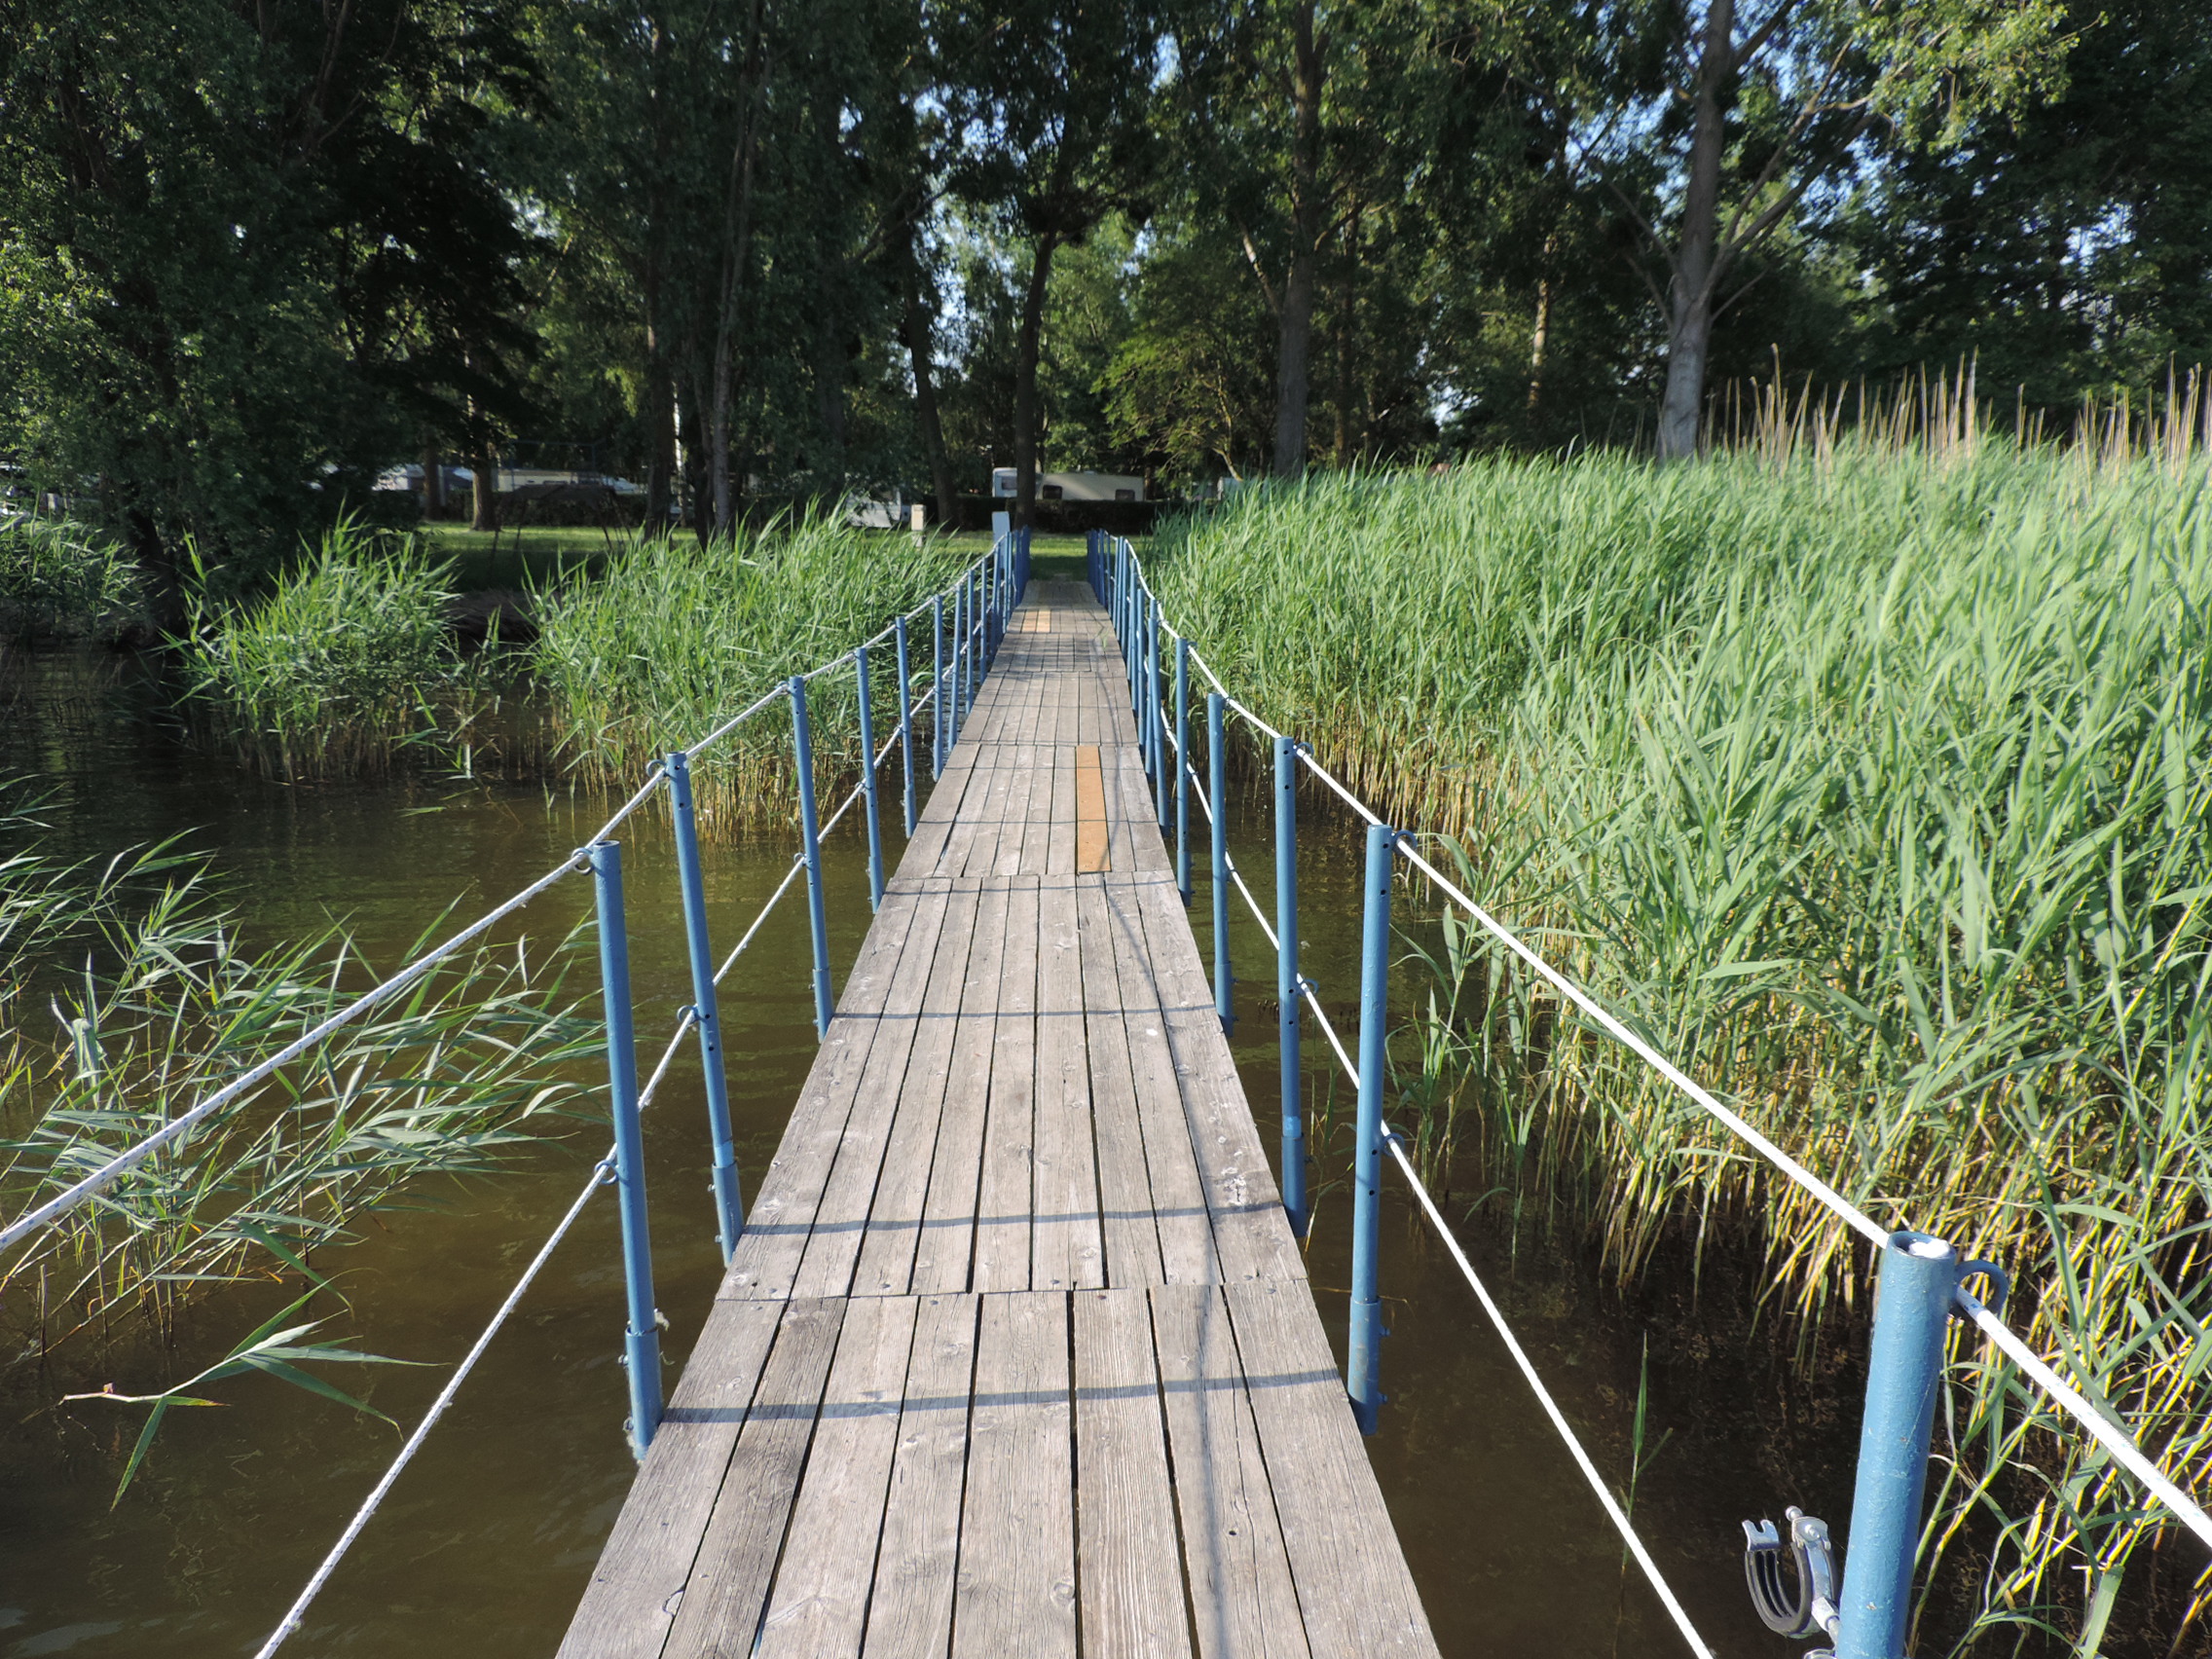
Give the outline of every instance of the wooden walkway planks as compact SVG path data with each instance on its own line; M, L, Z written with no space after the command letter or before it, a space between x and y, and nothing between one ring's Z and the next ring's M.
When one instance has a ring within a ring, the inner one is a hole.
M1204 1659L1434 1653L1436 1649L1352 1420L1157 830L1117 655L1097 606L1075 585L1036 583L1010 634L884 899L702 1334L560 1651L564 1659L764 1654Z

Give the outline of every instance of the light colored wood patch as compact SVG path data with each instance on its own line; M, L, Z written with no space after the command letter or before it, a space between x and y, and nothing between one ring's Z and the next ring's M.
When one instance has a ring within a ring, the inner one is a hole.
M1078 745L1075 752L1076 819L1075 824L1075 869L1077 873L1098 873L1111 869L1108 826L1106 820L1104 776L1099 747L1091 744Z

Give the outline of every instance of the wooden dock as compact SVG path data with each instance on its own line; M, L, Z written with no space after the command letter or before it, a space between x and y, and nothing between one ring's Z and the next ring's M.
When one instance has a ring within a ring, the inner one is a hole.
M1038 581L1020 609L869 933L701 1336L560 1651L564 1659L690 1659L697 1655L927 1656L931 1659L1434 1655L1437 1650L1363 1449L1206 982L1156 823L1106 616L1083 587Z

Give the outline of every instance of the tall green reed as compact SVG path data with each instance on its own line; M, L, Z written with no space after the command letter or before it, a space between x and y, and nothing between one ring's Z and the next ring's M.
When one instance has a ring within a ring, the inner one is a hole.
M539 593L539 635L532 660L561 731L565 758L588 778L610 786L634 782L660 755L693 741L793 673L808 671L853 648L951 581L968 560L947 543L850 530L825 517L776 521L710 543L668 538L638 541L612 561L597 580ZM696 772L701 812L708 825L726 828L789 812L794 800L789 717L766 716L741 729ZM858 773L860 759L854 676L842 669L809 684L817 765L826 779ZM872 661L879 745L895 719L895 669L888 645ZM917 695L928 687L929 641L926 621L913 631Z
M330 531L267 594L218 608L201 601L182 645L189 682L186 704L214 740L268 774L293 780L386 774L408 750L430 749L468 771L497 732L502 661L497 645L471 656L459 650L448 617L450 566L432 559L416 538L378 534L347 519Z
M145 608L138 572L126 551L79 525L21 514L0 513L0 637L109 637L145 618Z
M315 1254L347 1240L359 1217L439 1179L487 1173L546 1129L564 1127L579 1093L568 1070L590 1051L594 1025L569 1012L562 978L570 952L514 941L465 953L289 1066L207 1123L157 1153L0 1263L0 1375L68 1352L72 1368L91 1363L114 1342L168 1341L184 1305L219 1287L312 1273ZM0 813L0 843L19 838L18 850L0 863L0 1022L12 1044L0 1067L0 1190L11 1213L70 1184L328 1015L373 982L377 973L341 929L256 954L240 947L235 919L208 892L203 866L164 849L122 857L96 871L62 867L37 851L34 823L19 807Z
M1615 1010L1877 1217L1939 1232L2018 1272L2015 1314L2175 1470L2212 1490L2204 1231L2212 1175L2206 1040L2212 1033L2212 705L2207 705L2212 524L2203 467L2100 465L1994 439L1937 457L1843 440L1787 466L1755 452L1660 470L1622 458L1493 462L1438 479L1339 478L1246 496L1219 515L1166 527L1153 558L1165 602L1228 680L1315 747L1396 821L1444 831L1474 891ZM1636 1274L1665 1239L1763 1255L1809 1339L1863 1287L1851 1235L1456 921L1426 945L1438 987L1411 1082L1476 1178L1527 1215L1594 1228L1620 1273ZM2160 1524L2001 1363L1961 1347L1932 1559L1958 1554L1980 1569L1965 1632L2081 1629L2072 1567L2107 1586L2153 1575ZM2154 1616L2141 1584L2119 1595L2120 1618L2188 1622L2208 1580L2171 1567Z

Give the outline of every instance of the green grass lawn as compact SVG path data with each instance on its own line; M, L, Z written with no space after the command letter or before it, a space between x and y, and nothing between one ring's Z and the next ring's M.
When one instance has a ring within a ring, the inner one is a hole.
M437 522L423 528L433 554L454 561L454 586L463 592L524 587L572 571L597 575L610 551L627 543L627 535L594 528L533 527L490 533ZM1082 534L1038 534L1032 539L1032 574L1050 579L1081 580L1085 573L1086 538ZM982 555L992 545L988 532L968 531L932 538L971 558ZM908 532L891 531L860 534L904 539Z
M422 527L433 554L454 561L454 585L462 592L523 587L577 570L596 572L610 549L621 545L627 536L596 528L534 527L490 533L437 522Z

